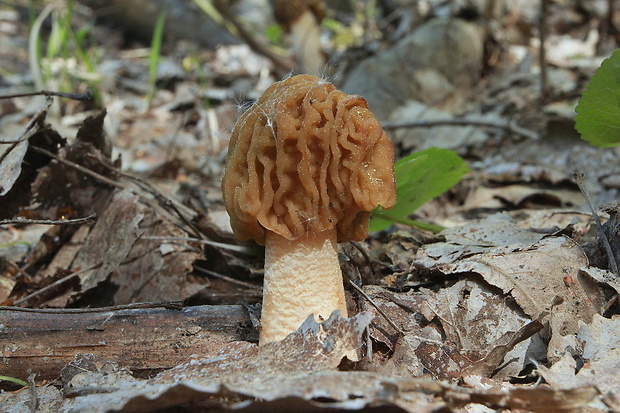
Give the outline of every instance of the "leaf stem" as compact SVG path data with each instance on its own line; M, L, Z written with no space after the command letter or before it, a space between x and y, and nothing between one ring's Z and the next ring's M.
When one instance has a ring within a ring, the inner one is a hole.
M411 219L394 217L388 214L383 212L373 211L373 215L374 217L389 221L398 223L409 226L415 227L422 230L429 231L434 233L438 233L445 229L444 227L432 224L427 223L420 221Z
M20 385L24 387L28 387L29 385L27 382L13 377L0 375L0 381L7 381Z

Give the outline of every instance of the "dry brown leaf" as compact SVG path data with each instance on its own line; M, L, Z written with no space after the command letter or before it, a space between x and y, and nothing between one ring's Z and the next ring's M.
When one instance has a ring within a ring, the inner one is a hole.
M589 266L581 269L581 273L589 277L597 282L608 286L612 288L618 294L620 294L620 279L614 274L611 271L596 267Z
M20 176L22 163L28 149L28 140L19 141L19 136L12 140L15 143L11 145L3 145L2 158L0 161L0 197L4 195L11 190L14 184Z
M188 236L185 232L178 228L152 208L141 206L137 209L143 218L138 225L140 236L133 244L125 260L113 271L110 280L120 287L114 295L116 304L143 301L185 300L205 287L205 285L192 276L194 261L204 258L202 251L186 241L177 240Z
M578 319L588 323L601 308L603 298L600 292L588 278L579 275L579 269L587 265L587 258L579 246L567 237L548 237L529 247L513 246L493 249L450 264L440 264L433 267L447 274L452 273L472 272L480 274L488 283L499 288L506 293L511 294L519 305L532 319L536 319L549 312L554 305L562 302L563 311L573 319L571 331L576 331Z
M460 377L464 370L485 359L491 352L501 348L502 352L486 362L484 370L489 374L499 367L504 358L511 362L501 370L501 377L517 375L527 361L525 356L530 341L516 340L515 335L529 320L508 304L504 297L484 283L475 280L463 279L448 287L435 291L424 289L402 293L392 293L377 286L366 286L365 290L387 315L405 334L396 344L393 357L380 371L395 371L409 374L414 377L429 373L436 379L451 379ZM394 331L380 315L376 314L372 336L385 342L390 340L383 332ZM435 324L424 326L431 321Z
M139 213L138 197L129 191L125 190L114 194L106 210L99 216L97 224L94 226L72 265L73 270L85 270L101 263L100 267L83 272L79 275L82 288L82 293L87 291L106 279L127 257L132 247L140 235L138 225L145 215Z
M550 367L539 366L539 371L546 381L555 388L566 389L587 386L596 386L600 391L616 398L620 397L620 377L618 373L620 366L620 316L613 316L610 320L599 315L595 315L591 323L580 323L580 328L575 337L575 341L578 345L573 348L572 352L567 352ZM581 357L585 363L579 369L575 357Z
M12 276L7 276L0 274L0 304L6 301L11 293L16 283Z
M497 213L476 221L463 225L450 228L442 232L446 239L447 243L459 245L466 245L486 247L502 247L512 245L530 245L537 242L543 238L543 234L536 233L524 228L519 227L516 221L506 213Z
M489 251L492 247L518 246L526 248L542 239L544 234L535 233L527 229L519 227L513 218L504 213L498 213L477 221L447 229L441 232L446 239L446 243L433 243L425 246L419 250L417 259L420 264L430 268L442 264L451 264L461 258Z

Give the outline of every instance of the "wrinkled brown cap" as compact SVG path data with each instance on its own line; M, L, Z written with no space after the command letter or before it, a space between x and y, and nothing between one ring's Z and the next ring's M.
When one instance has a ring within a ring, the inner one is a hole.
M241 240L253 238L260 244L264 244L266 230L271 231L291 240L309 232L319 232L337 228L338 242L364 239L367 235L370 212L379 205L389 209L395 203L394 160L393 145L367 107L367 103L362 97L349 95L335 89L333 85L314 76L298 75L272 85L250 109L242 115L235 126L229 146L226 169L222 183L223 196L235 236Z

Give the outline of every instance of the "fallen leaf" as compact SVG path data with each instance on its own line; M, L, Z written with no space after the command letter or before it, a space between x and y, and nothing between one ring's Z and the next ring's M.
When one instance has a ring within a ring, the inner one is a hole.
M405 373L415 377L430 373L436 379L452 379L461 377L463 371L482 361L494 351L493 366L490 358L486 359L485 371L490 374L500 367L504 359L511 362L502 367L501 377L516 376L528 361L526 355L531 334L526 337L518 333L528 322L527 318L508 304L503 296L483 282L470 279L462 279L447 287L434 291L423 288L405 293L393 293L376 286L365 286L365 291L383 311L405 334L396 343L393 357L379 371ZM393 330L380 314L375 313L372 336L386 342L385 334Z
M97 223L91 231L73 263L72 268L84 270L79 276L82 288L81 293L88 291L107 278L123 261L140 235L138 225L145 216L138 213L138 196L126 190L116 193L112 198L108 207L99 217ZM102 264L97 268L90 269L98 264Z
M614 398L620 397L620 378L617 373L620 368L620 316L613 316L610 320L599 315L595 315L590 323L580 322L579 330L576 335L576 341L582 345L573 349L573 354L567 353L549 368L543 366L539 367L542 377L556 388L565 389L587 386L596 386L601 392L614 394ZM576 356L582 358L584 363L579 369L575 360Z
M531 239L524 243L514 242L505 247L487 248L485 252L480 252L480 248L468 251L470 257L464 257L463 249L453 244L446 244L430 246L430 252L425 248L421 249L424 265L447 274L472 272L480 274L488 283L511 295L523 310L527 314L535 320L549 312L554 304L561 302L565 312L573 319L570 331L577 331L577 319L588 323L602 306L603 298L599 289L586 277L579 275L579 269L587 265L587 257L576 243L565 237L548 237L530 245ZM439 248L456 250L460 254L442 255L432 264L434 257L429 254ZM486 236L479 237L477 232L476 239L487 244L498 243L497 238L502 239L505 233L494 236L488 241ZM575 281L568 286L565 282L567 275ZM541 234L533 234L532 237L541 237ZM448 262L448 258L454 258L453 262Z

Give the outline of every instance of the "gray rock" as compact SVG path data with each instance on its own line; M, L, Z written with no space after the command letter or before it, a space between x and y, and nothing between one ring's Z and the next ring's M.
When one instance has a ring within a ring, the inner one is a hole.
M378 119L385 120L389 118L393 110L411 100L415 100L449 111L460 105L478 79L480 66L483 58L483 45L484 33L482 28L474 24L455 18L436 18L425 23L391 48L363 61L350 72L342 88L345 92L364 96Z

